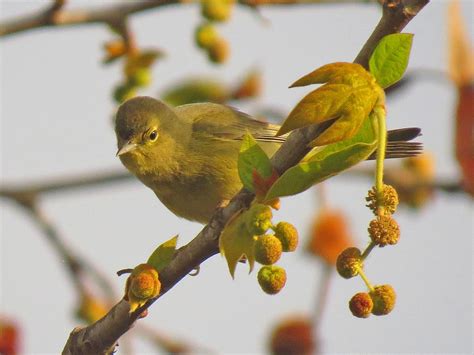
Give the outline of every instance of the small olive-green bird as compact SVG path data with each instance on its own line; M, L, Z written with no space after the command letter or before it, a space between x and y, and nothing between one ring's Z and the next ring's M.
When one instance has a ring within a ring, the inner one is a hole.
M256 120L245 114L225 105L210 103L194 103L171 108L161 101L148 97L135 97L122 104L116 114L115 128L118 144L118 155L123 164L147 186L152 189L164 205L176 215L190 220L207 223L220 202L231 199L242 187L238 174L237 161L242 138L246 132L251 133L268 155L272 155L284 141L286 136L276 137L279 126ZM419 131L409 133L410 138L401 133L395 134L397 141L413 139ZM396 151L409 155L413 153L405 147ZM388 155L392 151L387 149Z

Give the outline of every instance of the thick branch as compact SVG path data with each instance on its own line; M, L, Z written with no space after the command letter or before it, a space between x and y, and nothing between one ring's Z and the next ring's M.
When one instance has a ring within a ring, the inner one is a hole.
M232 200L227 207L217 211L208 224L189 244L181 248L169 265L159 274L162 285L162 292L159 298L197 266L204 261L218 252L218 239L225 225L235 213L248 207L254 196L249 192L242 189ZM127 302L122 300L103 318L96 323L81 330L73 330L62 354L99 354L104 353L110 349L120 337L124 333L131 327L143 310L149 307L157 299L153 299L134 313L129 314L129 306ZM405 1L388 1L384 6L383 15L381 20L358 56L355 61L367 67L368 59L379 39L386 35L400 31L421 9L429 0L407 0ZM310 127L293 132L272 159L273 166L281 173L297 163L309 152L308 144L320 133L322 128L317 126Z

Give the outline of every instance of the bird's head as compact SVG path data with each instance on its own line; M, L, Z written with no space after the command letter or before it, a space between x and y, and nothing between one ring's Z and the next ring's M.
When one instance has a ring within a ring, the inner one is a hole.
M172 155L180 132L180 123L178 118L172 109L162 102L150 97L136 97L127 101L120 106L116 114L115 127L118 148L117 155L128 168L134 170L148 170L147 166L152 165L156 167L158 163L167 157Z

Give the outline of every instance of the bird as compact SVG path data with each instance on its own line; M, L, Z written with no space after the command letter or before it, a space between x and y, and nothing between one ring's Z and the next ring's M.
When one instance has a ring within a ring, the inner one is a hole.
M179 217L206 224L222 201L230 200L242 187L237 168L237 162L241 141L246 133L250 133L268 155L272 156L285 140L287 136L275 136L279 129L278 125L260 121L236 109L222 104L212 103L195 103L172 107L159 100L145 96L138 96L125 101L117 110L115 121L115 129L118 149L117 154L124 166L145 185L152 189L161 202L172 212ZM407 145L406 141L419 135L419 129L415 128L393 130L392 135L398 143L387 147L387 154L397 156L415 155L419 149Z

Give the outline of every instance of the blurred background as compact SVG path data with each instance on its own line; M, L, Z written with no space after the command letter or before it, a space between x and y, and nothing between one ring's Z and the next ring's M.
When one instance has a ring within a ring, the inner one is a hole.
M346 304L352 295L365 289L360 279L344 280L332 271L331 263L305 248L315 233L314 223L322 214L322 195L315 188L295 197L285 198L274 219L289 221L299 229L301 241L298 251L284 256L278 264L286 268L288 280L285 288L276 296L269 296L260 291L255 272L249 275L245 265L239 265L234 281L230 276L224 259L218 255L203 263L198 277L187 277L150 308L149 315L141 321L152 334L196 346L192 352L266 354L273 330L284 318L298 316L319 319L313 330L319 353L469 353L473 352L472 335L473 198L457 188L462 178L454 152L456 112L461 84L448 75L448 1L431 1L404 31L416 34L405 83L388 96L388 128L419 126L423 131L422 141L428 156L429 183L454 186L422 192L422 199L400 207L396 216L402 232L398 246L374 250L366 264L366 273L374 284L390 283L398 293L396 309L389 315L362 320L352 316ZM117 158L112 119L117 106L114 93L124 80L123 58L104 66L104 56L111 55L110 42L120 37L102 23L71 27L45 28L1 38L1 188L36 182L113 172L126 172ZM233 97L229 104L251 114L280 121L310 89L306 88L287 89L294 80L328 62L353 60L379 20L381 9L375 2L262 7L259 13L245 6L235 6L231 19L215 27L231 48L227 60L219 66L209 60L205 50L197 48L193 33L203 21L198 5L167 6L135 14L128 19L135 47L163 52L150 67L152 81L148 87L138 89L137 94L162 97L190 78L211 78L219 83L211 97L223 100ZM126 280L115 276L116 271L142 263L158 244L179 233L179 245L185 245L203 226L180 219L164 208L152 192L132 177L102 185L40 194L39 207L74 253L85 257L111 280L118 301ZM84 322L75 315L81 300L64 262L25 210L4 197L1 201L0 288L0 311L3 323L14 327L22 354L53 354L61 351L71 330ZM366 229L371 216L364 199L373 180L363 172L374 168L374 163L363 163L353 170L336 177L324 184L324 209L337 210L349 230L350 243L363 248L368 240ZM1 1L1 20L33 13L45 8L47 1ZM132 330L126 346L118 348L120 353L152 354L162 350L152 341ZM472 39L474 2L461 1L462 16ZM245 98L236 94L248 74L259 85ZM66 9L104 7L104 1L69 1ZM388 169L400 172L400 162L390 162ZM321 313L321 289L328 293Z

